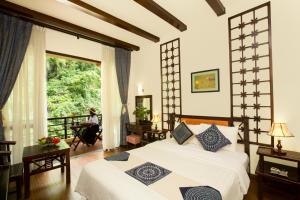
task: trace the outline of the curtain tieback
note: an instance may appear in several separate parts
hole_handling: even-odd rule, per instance
[[[3,125],[4,117],[2,115],[2,110],[0,110],[0,125]]]
[[[122,114],[125,114],[126,113],[128,109],[127,108],[127,104],[122,104],[122,112],[121,110]]]

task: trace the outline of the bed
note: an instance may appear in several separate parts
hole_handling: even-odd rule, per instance
[[[150,200],[183,199],[184,192],[189,192],[196,188],[202,191],[205,189],[204,193],[211,192],[215,192],[220,195],[222,200],[241,200],[247,192],[249,187],[250,182],[248,174],[249,164],[249,143],[248,118],[233,118],[179,115],[170,116],[171,124],[176,121],[184,121],[188,124],[210,123],[225,126],[231,126],[237,123],[240,131],[238,139],[243,151],[230,151],[221,149],[217,152],[206,151],[199,147],[201,145],[194,142],[188,142],[180,145],[172,138],[168,137],[167,139],[155,142],[134,150],[128,151],[128,161],[109,161],[104,159],[92,162],[86,165],[81,172],[75,191],[79,193],[88,200]],[[159,169],[157,173],[157,179],[154,183],[149,180],[140,180],[135,173],[142,171],[146,165],[153,165],[155,170]]]

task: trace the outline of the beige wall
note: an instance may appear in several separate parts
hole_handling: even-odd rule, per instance
[[[50,29],[46,29],[46,49],[52,51],[67,54],[86,58],[96,60],[100,60],[101,46],[101,44],[87,40],[83,39],[82,38],[78,39],[74,36],[66,34],[56,31]]]
[[[161,43],[165,42],[175,38],[180,37],[181,42],[182,92],[182,101],[183,114],[223,116],[230,116],[230,94],[229,71],[228,36],[227,21],[228,17],[266,2],[261,0],[223,0],[227,12],[226,16],[218,17],[210,10],[205,1],[192,0],[187,2],[184,8],[185,12],[181,19],[187,24],[188,30],[182,33],[170,28],[170,33],[161,37]],[[275,121],[285,121],[291,131],[296,137],[283,140],[284,149],[288,149],[300,151],[299,138],[300,140],[300,127],[298,123],[300,110],[299,106],[300,96],[298,89],[300,85],[300,60],[298,59],[300,50],[300,15],[299,10],[300,4],[300,0],[272,0],[271,5],[272,9],[273,53],[274,95],[275,111]],[[145,95],[153,95],[154,113],[161,113],[160,90],[160,59],[159,44],[152,43],[152,44],[147,43],[139,52],[133,52],[132,59],[132,72],[129,99],[130,114],[134,108],[134,96],[137,95],[137,84],[143,85]],[[218,93],[206,93],[192,94],[190,91],[190,72],[199,71],[214,68],[220,68],[220,73],[221,91]],[[255,154],[257,146],[251,146],[251,151],[252,173],[254,171],[258,157]],[[132,115],[130,119],[134,119]]]

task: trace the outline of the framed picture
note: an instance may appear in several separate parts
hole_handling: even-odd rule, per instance
[[[191,73],[191,92],[193,93],[212,92],[219,92],[220,90],[219,71],[219,69],[211,69],[213,70],[200,71]]]

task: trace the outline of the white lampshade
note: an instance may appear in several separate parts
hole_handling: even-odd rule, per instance
[[[160,122],[161,118],[160,119],[160,115],[156,114],[154,115],[153,116],[152,121],[153,123],[157,123]]]
[[[286,124],[284,123],[273,123],[271,128],[268,134],[268,135],[276,137],[292,137],[294,136],[288,129]]]

